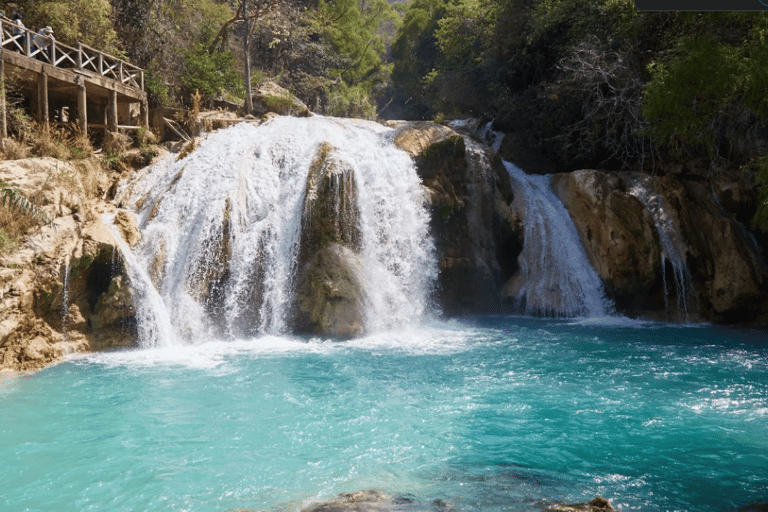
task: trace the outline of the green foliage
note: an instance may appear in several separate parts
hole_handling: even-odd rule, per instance
[[[359,84],[364,81],[370,81],[382,67],[382,56],[386,48],[385,41],[380,31],[383,25],[396,19],[396,11],[384,0],[320,0],[316,12],[316,25],[330,45],[343,58],[343,63],[334,70],[334,74],[341,77],[349,84]]]
[[[483,50],[491,40],[494,24],[499,8],[498,4],[491,2],[482,2],[478,0],[456,0],[448,6],[444,17],[437,22],[439,27],[435,32],[435,37],[443,57],[448,65],[453,66],[480,63]]]
[[[7,207],[16,212],[43,223],[50,223],[44,211],[30,202],[18,189],[12,187],[4,182],[0,181],[0,206]]]
[[[192,50],[183,50],[185,64],[182,76],[182,81],[188,92],[197,90],[209,97],[218,96],[224,89],[235,90],[242,90],[242,82],[240,76],[235,70],[234,58],[230,51],[216,52],[212,54],[207,53],[206,45],[200,43],[195,43]]]
[[[595,36],[602,37],[606,35],[615,36],[625,35],[631,28],[637,15],[633,0],[541,0],[535,3],[531,13],[529,39],[534,40],[563,27],[567,28],[563,33],[567,42],[575,43],[587,36]]]
[[[753,222],[758,228],[764,232],[768,232],[768,154],[754,160],[753,164],[757,169],[756,178],[760,185],[758,206],[754,217]]]
[[[439,0],[414,0],[409,6],[391,51],[394,59],[393,81],[406,95],[419,97],[423,96],[425,81],[428,75],[435,67],[440,55],[440,51],[435,34],[439,27],[439,22],[445,15],[447,8],[445,3]]]
[[[768,119],[768,19],[761,13],[716,13],[721,15],[689,15],[684,20],[684,28],[694,33],[678,37],[670,59],[660,59],[649,64],[648,69],[652,77],[646,86],[643,101],[643,112],[651,127],[650,134],[657,143],[673,148],[684,147],[689,151],[696,146],[704,147],[710,155],[730,158],[732,153],[741,158],[736,140],[747,141],[743,121],[736,121],[745,114],[759,120]],[[740,37],[733,37],[734,32]]]
[[[738,90],[739,72],[742,67],[742,59],[740,49],[706,38],[684,37],[680,43],[678,55],[669,65],[659,62],[652,62],[648,68],[652,78],[645,88],[643,112],[648,121],[652,123],[652,134],[656,141],[663,144],[680,138],[686,144],[702,143],[711,148],[716,138],[712,121],[721,109],[734,98]]]
[[[25,22],[27,26],[40,28],[48,25],[52,27],[56,38],[67,44],[75,45],[78,41],[113,55],[122,56],[121,50],[117,35],[113,27],[113,20],[112,7],[109,0],[70,0],[68,1],[53,1],[31,2],[27,8]]]
[[[376,119],[376,107],[365,84],[350,86],[342,81],[331,89],[329,101],[325,111],[329,115],[339,117],[350,117],[373,120]]]

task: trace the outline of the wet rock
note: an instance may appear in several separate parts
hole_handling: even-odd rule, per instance
[[[319,148],[308,173],[302,217],[302,234],[299,261],[306,261],[318,250],[329,244],[339,244],[356,251],[360,250],[362,236],[359,221],[358,195],[353,168],[338,155],[338,150],[328,143],[323,143]]]
[[[426,198],[431,212],[431,230],[435,238],[440,270],[437,294],[446,314],[458,314],[470,311],[495,311],[500,307],[499,294],[502,285],[515,272],[517,255],[522,246],[520,226],[516,223],[509,205],[513,197],[508,174],[502,163],[490,149],[447,127],[426,122],[398,123],[394,135],[394,143],[413,157],[426,194]]]
[[[298,281],[295,300],[298,311],[294,324],[297,331],[342,338],[356,337],[365,333],[365,298],[363,284],[360,277],[362,273],[362,263],[354,252],[343,246],[336,244],[331,244],[316,252],[312,258],[305,266]]]
[[[443,500],[434,500],[430,505],[419,502],[409,495],[388,493],[377,490],[364,490],[352,493],[342,493],[333,499],[311,504],[303,508],[300,512],[396,512],[403,511],[416,512],[442,510],[452,511]]]
[[[340,157],[334,147],[327,143],[321,145],[308,173],[302,221],[295,303],[293,308],[294,328],[298,331],[344,338],[362,335],[365,331],[365,290],[361,279],[362,267],[358,254],[361,247],[361,232],[357,199],[357,188],[352,167]]]
[[[29,159],[11,164],[0,162],[0,178],[36,200],[50,216],[51,223],[40,226],[15,252],[0,259],[0,368],[16,370],[31,370],[43,367],[71,353],[116,346],[101,340],[106,337],[117,339],[113,331],[117,325],[122,337],[117,346],[135,343],[135,332],[121,328],[136,321],[130,305],[127,280],[119,255],[119,245],[114,233],[122,233],[128,243],[135,243],[139,235],[132,215],[98,199],[105,191],[98,170],[88,163],[72,164],[52,159]],[[116,294],[110,284],[117,276],[120,287],[119,300],[100,299],[103,294]],[[117,224],[114,229],[103,222],[107,213],[114,215]]]
[[[611,512],[616,510],[613,507],[607,499],[598,496],[587,503],[573,504],[551,504],[544,508],[545,511],[562,512]]]
[[[768,319],[768,273],[764,258],[749,232],[730,212],[738,212],[746,193],[735,187],[722,187],[703,178],[630,174],[611,175],[589,169],[555,176],[553,186],[573,219],[592,264],[603,281],[608,295],[615,300],[618,309],[628,314],[676,320],[765,323]],[[640,184],[658,195],[664,220],[675,235],[671,242],[682,257],[689,277],[677,284],[669,258],[665,269],[661,267],[662,248],[657,230],[647,208],[629,194],[629,189]],[[728,197],[723,203],[718,199],[717,190],[724,191]]]
[[[115,215],[113,223],[117,228],[129,246],[134,246],[141,240],[141,232],[139,231],[135,214],[132,213],[125,210],[119,210]]]

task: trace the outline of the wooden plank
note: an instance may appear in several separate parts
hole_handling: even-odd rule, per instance
[[[165,125],[171,129],[177,136],[186,141],[192,140],[181,128],[178,124],[171,120],[163,116],[163,121]]]

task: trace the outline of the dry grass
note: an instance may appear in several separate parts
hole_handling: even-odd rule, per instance
[[[24,143],[12,138],[7,138],[0,140],[0,157],[4,160],[15,160],[27,158],[29,152],[29,148]]]
[[[24,215],[20,215],[18,211],[7,206],[0,206],[0,256],[3,256],[16,250],[21,242],[32,229],[40,224],[35,220],[30,216]]]

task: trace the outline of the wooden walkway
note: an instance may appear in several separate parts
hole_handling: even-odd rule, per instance
[[[2,93],[6,90],[6,82],[10,81],[28,97],[39,122],[48,127],[53,114],[58,121],[67,122],[76,118],[79,126],[85,134],[89,128],[101,128],[116,132],[120,129],[136,129],[139,125],[148,126],[148,113],[147,94],[144,90],[144,77],[143,70],[127,62],[82,44],[72,47],[25,29],[21,30],[17,24],[3,16],[0,20],[0,85]],[[7,129],[5,97],[3,93],[0,104],[0,137],[7,137]]]

